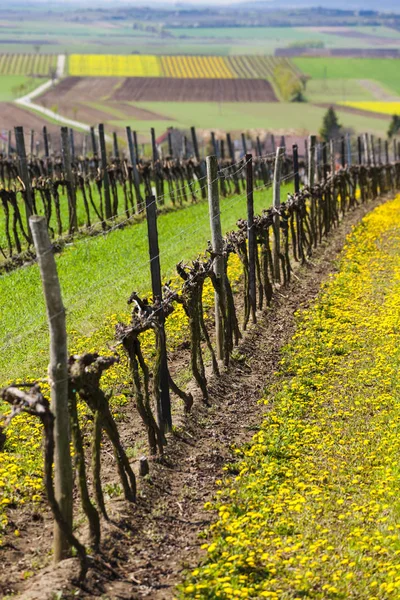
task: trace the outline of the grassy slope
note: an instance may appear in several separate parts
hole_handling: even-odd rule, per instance
[[[123,310],[126,306],[126,301],[133,289],[145,293],[150,287],[146,226],[145,222],[119,231],[115,231],[106,236],[79,242],[64,251],[57,259],[64,300],[68,313],[68,328],[83,336],[99,327],[106,316]],[[43,374],[47,361],[47,332],[44,306],[37,265],[0,277],[0,293],[3,300],[0,339],[0,382],[20,376]],[[164,277],[173,273],[176,263],[183,259],[193,258],[205,249],[209,235],[208,205],[205,201],[176,212],[160,216],[158,223],[162,272]],[[225,231],[234,227],[238,218],[245,216],[245,196],[237,198],[228,198],[222,201],[222,224]],[[271,203],[270,191],[255,193],[255,207],[257,212]]]
[[[334,103],[344,101],[365,101],[374,99],[374,95],[360,85],[356,79],[332,79],[312,79],[307,82],[306,97],[309,102],[323,103],[327,102]]]
[[[400,93],[400,59],[358,59],[336,58],[294,58],[293,61],[302,71],[316,79],[367,79],[376,80],[384,86],[396,93]]]
[[[315,132],[320,128],[325,110],[306,103],[189,103],[139,102],[134,105],[169,117],[172,121],[110,121],[110,125],[124,127],[129,124],[135,129],[142,130],[149,130],[153,125],[159,133],[164,130],[166,125],[184,128],[194,125],[203,129],[229,130],[266,129],[287,131],[294,130],[301,132]],[[382,135],[387,129],[387,122],[362,116],[341,113],[341,122],[347,127],[352,127],[358,132],[371,131]]]
[[[340,271],[323,290],[316,304],[301,315],[297,331],[285,352],[276,389],[268,391],[263,401],[271,407],[265,420],[249,445],[236,451],[237,463],[227,467],[235,476],[225,480],[217,498],[218,519],[210,530],[207,559],[187,579],[179,598],[190,599],[268,598],[272,600],[311,598],[316,600],[341,599],[398,600],[400,591],[399,498],[400,407],[399,403],[400,387],[398,375],[400,364],[399,336],[400,294],[400,200],[400,196],[369,214],[349,238]]]
[[[0,102],[9,102],[21,95],[21,85],[24,86],[22,93],[23,94],[27,93],[40,85],[46,79],[36,78],[30,78],[23,75],[0,75]]]

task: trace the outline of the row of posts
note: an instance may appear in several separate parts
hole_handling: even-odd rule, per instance
[[[31,211],[27,214],[36,251],[43,284],[50,334],[50,368],[52,409],[55,415],[55,492],[65,520],[72,525],[72,471],[69,447],[69,434],[67,362],[67,341],[65,315],[54,256],[44,217],[33,216]],[[214,270],[217,281],[215,296],[215,318],[217,358],[224,361],[224,332],[221,307],[226,305],[224,280],[225,272],[218,175],[219,169],[217,156],[213,155],[206,158],[208,198],[212,248],[215,256]],[[256,324],[256,254],[257,250],[254,227],[253,156],[246,153],[247,232],[249,263],[249,291],[252,321]],[[155,196],[147,196],[146,201],[147,227],[153,300],[162,299],[162,284],[157,222],[157,202]],[[172,423],[166,344],[164,328],[165,315],[160,311],[160,325],[163,332],[162,342],[159,403],[157,407],[157,418],[160,428],[166,432],[171,431]],[[274,234],[273,265],[275,282],[280,282],[279,256],[280,252],[280,222],[279,211],[281,204],[281,169],[286,148],[279,146],[276,150],[273,186],[273,228]],[[364,139],[358,138],[358,163],[373,164],[381,159],[380,143],[375,154],[373,137],[365,135]],[[315,135],[308,138],[308,184],[313,185],[319,170],[319,160]],[[16,127],[15,132],[22,179],[27,184],[29,179],[22,128]],[[65,538],[56,525],[54,552],[55,559],[60,560],[68,555],[69,548]],[[66,170],[69,178],[71,166],[70,143],[67,128],[62,129],[63,156]],[[292,145],[294,193],[300,192],[298,146]],[[340,146],[342,167],[351,164],[351,145],[345,137]],[[330,141],[331,161],[329,169],[333,174],[336,168],[334,143]],[[134,139],[129,128],[128,140],[132,163],[135,159]],[[328,174],[326,145],[322,149],[322,164],[325,178]],[[104,150],[104,127],[99,126],[100,150]],[[26,202],[30,205],[30,191],[27,187]],[[389,160],[388,143],[385,148],[387,164]],[[394,144],[394,157],[398,157],[398,148]]]

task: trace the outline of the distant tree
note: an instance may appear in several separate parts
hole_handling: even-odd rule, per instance
[[[389,126],[388,133],[388,137],[391,138],[399,134],[400,134],[400,116],[398,115],[393,115]]]
[[[332,105],[327,111],[324,116],[322,126],[319,133],[321,137],[324,141],[328,141],[331,139],[338,137],[341,131],[342,127],[338,120],[336,113]]]

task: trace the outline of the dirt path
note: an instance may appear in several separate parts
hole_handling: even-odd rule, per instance
[[[223,466],[232,459],[231,446],[246,443],[259,426],[264,408],[257,403],[264,387],[272,383],[282,347],[288,342],[295,329],[294,313],[311,302],[318,292],[321,284],[335,268],[334,261],[353,225],[380,202],[376,201],[355,210],[316,252],[310,265],[300,268],[291,284],[276,294],[273,307],[266,313],[259,315],[259,322],[249,330],[237,351],[231,366],[219,379],[210,381],[210,408],[205,407],[196,396],[194,412],[182,421],[181,425],[170,438],[163,463],[152,462],[149,480],[140,482],[140,491],[137,505],[131,505],[117,497],[110,508],[111,521],[104,526],[103,559],[108,566],[100,570],[90,569],[86,589],[78,594],[80,598],[137,599],[167,600],[173,598],[175,585],[181,580],[182,571],[197,564],[201,557],[199,533],[209,524],[214,515],[204,510],[204,503],[212,498],[216,490],[215,480],[221,477]],[[56,567],[47,567],[29,581],[16,586],[24,600],[51,600],[59,590],[63,599],[76,597],[75,590],[68,585],[68,577],[77,570],[76,559],[70,559]],[[129,420],[124,426],[129,431]]]
[[[367,79],[361,79],[357,80],[358,84],[373,95],[376,100],[387,102],[396,102],[400,101],[400,97],[392,94],[382,86],[382,85],[375,81]]]

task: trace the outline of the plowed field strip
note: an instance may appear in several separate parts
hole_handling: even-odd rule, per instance
[[[276,102],[277,99],[269,82],[261,79],[198,79],[148,78],[127,78],[123,84],[115,90],[112,99],[118,101],[156,101],[160,100],[168,102],[179,101],[216,102]]]

